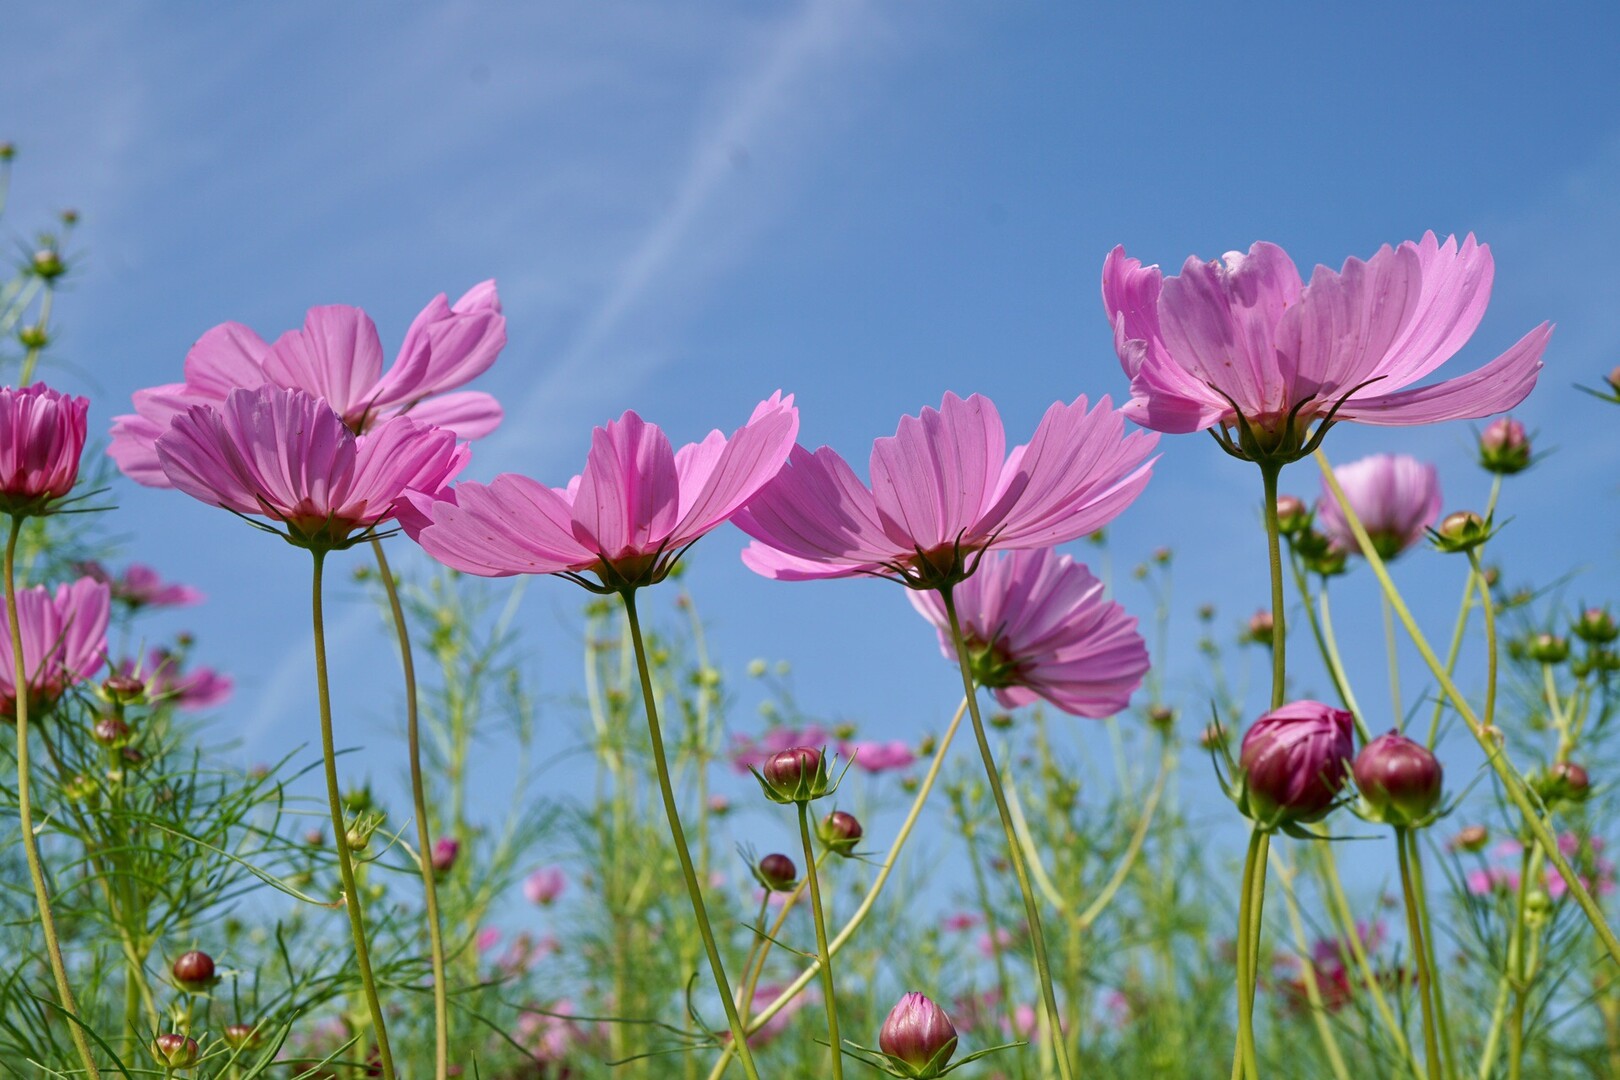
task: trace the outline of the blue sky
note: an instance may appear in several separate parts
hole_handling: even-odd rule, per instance
[[[862,465],[872,438],[949,390],[990,394],[1020,442],[1052,399],[1125,393],[1097,293],[1102,258],[1115,243],[1167,268],[1269,238],[1307,268],[1434,231],[1478,234],[1497,254],[1496,297],[1477,335],[1447,374],[1480,365],[1545,318],[1558,321],[1541,386],[1519,413],[1556,453],[1508,492],[1514,523],[1497,546],[1512,581],[1578,570],[1577,595],[1616,595],[1616,412],[1570,387],[1596,383],[1620,358],[1620,88],[1612,64],[1620,11],[1598,3],[1547,13],[1519,5],[1208,5],[876,4],[818,0],[794,4],[161,5],[37,5],[8,12],[0,134],[20,147],[6,231],[17,234],[66,204],[85,215],[52,380],[93,395],[93,425],[102,431],[138,387],[173,380],[193,339],[227,318],[275,336],[316,303],[358,303],[375,316],[390,351],[430,296],[498,278],[511,342],[481,387],[506,402],[506,427],[476,448],[470,477],[517,470],[559,484],[581,466],[592,426],[633,407],[683,441],[735,425],[778,386],[797,395],[807,445],[831,444]],[[694,550],[691,587],[714,624],[712,646],[736,674],[752,656],[791,658],[805,707],[901,739],[941,725],[958,697],[930,632],[894,587],[875,582],[781,585],[753,577],[735,559],[743,537],[727,529]],[[224,727],[260,759],[315,736],[302,556],[181,495],[125,485],[116,493],[131,555],[203,587],[214,602],[180,620],[240,686]],[[1256,471],[1192,436],[1166,439],[1154,482],[1112,532],[1117,567],[1173,546],[1183,615],[1172,642],[1171,679],[1197,708],[1191,608],[1208,599],[1234,627],[1266,597]],[[389,643],[368,605],[341,589],[333,604],[339,702],[374,776],[397,774]],[[1482,505],[1487,481],[1471,464],[1470,425],[1414,430],[1336,429],[1326,447],[1337,461],[1385,448],[1439,460],[1449,508]],[[534,582],[521,609],[542,690],[560,699],[577,692],[578,647],[566,624],[584,595],[561,581]],[[1341,588],[1340,626],[1366,701],[1381,701],[1382,634],[1365,570]],[[1449,628],[1461,568],[1423,552],[1401,568],[1436,635]],[[562,740],[577,718],[556,705],[543,721]],[[1300,464],[1283,487],[1314,495],[1315,472]],[[1121,599],[1147,615],[1142,592],[1122,582]]]

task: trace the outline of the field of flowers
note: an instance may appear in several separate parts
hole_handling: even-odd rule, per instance
[[[904,1078],[1410,1077],[1428,1080],[1620,1077],[1620,941],[1613,926],[1608,783],[1620,628],[1610,607],[1491,561],[1523,473],[1558,480],[1513,410],[1535,391],[1553,327],[1540,324],[1494,360],[1456,363],[1491,301],[1494,259],[1482,242],[1427,234],[1304,276],[1269,242],[1165,273],[1116,249],[1102,260],[1101,298],[1121,370],[1102,385],[1060,388],[1034,430],[1008,432],[989,398],[944,393],[866,447],[804,448],[793,394],[780,391],[680,448],[635,407],[576,438],[579,474],[460,479],[480,439],[514,418],[476,380],[501,359],[507,325],[494,281],[432,300],[402,332],[345,305],[314,306],[296,328],[201,327],[170,382],[97,407],[111,429],[91,429],[87,401],[50,385],[60,283],[75,271],[71,213],[30,239],[0,293],[0,508],[6,521],[0,724],[0,1077],[802,1079],[886,1074]],[[729,671],[713,662],[682,561],[698,543],[778,583],[883,578],[911,603],[960,685],[960,707],[918,740],[877,740],[802,712],[775,665]],[[147,613],[203,601],[118,534],[115,492],[132,481],[240,518],[240,560],[271,590],[307,590],[320,752],[242,768],[229,746],[232,678],[193,661],[189,639],[148,643]],[[1121,554],[1159,604],[1129,612],[1101,570],[1108,525],[1153,495],[1154,462],[1166,454],[1228,454],[1253,482],[1245,514],[1266,537],[1270,601],[1233,640],[1210,613],[1172,605],[1173,550]],[[493,818],[470,763],[494,752],[531,777],[543,738],[503,577],[578,596],[580,798],[515,799]],[[409,802],[388,805],[361,781],[330,686],[356,674],[328,655],[325,609],[335,578],[365,587],[397,639],[400,742],[366,749],[409,773]],[[1398,428],[1475,419],[1486,504],[1447,506],[1435,466],[1396,452],[1330,465],[1340,425]],[[1329,596],[1375,589],[1386,617],[1391,685],[1351,684]],[[1455,612],[1412,612],[1387,569],[1398,558],[1457,582]],[[1173,689],[1157,663],[1170,620],[1196,621],[1206,680]],[[1247,714],[1225,675],[1238,649],[1266,659],[1270,707]],[[1231,801],[1220,823],[1194,821],[1180,793],[1189,770],[1212,770]],[[768,696],[764,727],[727,718],[734,687],[751,681]],[[1379,844],[1399,871],[1387,892],[1362,879],[1358,851]],[[1329,673],[1327,700],[1305,697],[1291,663],[1304,654]],[[1113,774],[1082,796],[1079,742]],[[767,817],[797,841],[763,851],[751,831]],[[397,574],[389,558],[415,545],[437,569]],[[1425,686],[1400,686],[1398,652],[1422,657]],[[1479,755],[1446,762],[1445,732],[1462,734]],[[1590,392],[1620,405],[1620,368]],[[1483,680],[1455,679],[1463,656],[1482,657]],[[0,206],[15,154],[0,143]]]

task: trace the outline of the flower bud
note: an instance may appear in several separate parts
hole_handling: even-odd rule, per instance
[[[1550,773],[1551,795],[1577,802],[1584,801],[1590,793],[1590,780],[1588,772],[1582,765],[1572,762],[1562,762],[1555,765]]]
[[[1148,721],[1156,728],[1162,730],[1168,730],[1173,727],[1176,715],[1175,710],[1168,706],[1160,704],[1150,707],[1148,714]]]
[[[1425,824],[1439,807],[1443,790],[1443,769],[1437,758],[1427,748],[1393,730],[1369,742],[1355,758],[1352,772],[1371,819],[1399,827],[1409,827]]]
[[[432,852],[431,863],[433,871],[437,874],[448,873],[454,866],[458,856],[460,845],[456,839],[448,837],[441,837],[435,841]]]
[[[19,345],[28,350],[42,350],[49,344],[50,338],[49,332],[45,326],[37,323],[21,325],[16,332]]]
[[[6,141],[0,141],[0,162],[10,162],[15,157],[15,144],[8,140]]]
[[[1308,529],[1311,522],[1311,516],[1307,504],[1295,495],[1282,495],[1277,499],[1276,509],[1280,531],[1283,535],[1291,537]]]
[[[780,803],[808,802],[826,793],[828,784],[825,758],[820,751],[807,747],[794,747],[777,752],[767,759],[758,775],[765,793],[771,800]]]
[[[940,1076],[954,1052],[958,1041],[957,1032],[945,1012],[936,1004],[921,993],[909,992],[904,994],[885,1020],[879,1036],[879,1046],[890,1062],[906,1076],[918,1080]]]
[[[1011,713],[998,711],[991,714],[987,719],[987,723],[993,728],[1000,730],[1009,730],[1015,725],[1015,718]]]
[[[1227,744],[1228,734],[1227,729],[1217,721],[1211,721],[1201,732],[1199,741],[1201,748],[1207,751],[1211,751]]]
[[[171,972],[177,984],[183,989],[190,992],[201,992],[211,988],[216,981],[216,968],[214,960],[205,952],[194,950],[183,954],[174,961],[171,967]]]
[[[116,716],[108,715],[99,718],[92,727],[92,737],[101,746],[112,749],[121,749],[128,744],[131,733],[129,726]]]
[[[755,877],[767,890],[775,892],[789,892],[797,885],[797,868],[793,861],[785,854],[773,853],[766,855],[759,860],[755,868]]]
[[[1268,647],[1272,645],[1274,630],[1274,621],[1272,611],[1262,609],[1255,612],[1249,619],[1246,626],[1245,639],[1250,642]]]
[[[101,684],[102,695],[110,702],[117,705],[139,704],[145,699],[146,685],[144,681],[131,675],[119,673],[109,676]]]
[[[565,890],[568,878],[560,867],[552,866],[537,869],[526,878],[521,887],[526,900],[530,903],[539,906],[548,906],[556,901]]]
[[[1584,641],[1591,644],[1608,644],[1620,637],[1620,627],[1606,608],[1589,608],[1583,612],[1579,619],[1572,625],[1573,632]]]
[[[1532,660],[1540,664],[1555,665],[1563,663],[1569,656],[1569,644],[1566,638],[1548,633],[1538,633],[1531,638],[1526,649],[1526,655]]]
[[[188,1068],[196,1064],[200,1055],[198,1044],[192,1038],[176,1033],[168,1033],[157,1036],[151,1045],[151,1052],[158,1063],[168,1068]]]
[[[834,853],[847,856],[851,854],[863,835],[863,828],[855,816],[844,811],[833,811],[822,820],[818,827],[818,835],[822,843]]]
[[[1244,735],[1240,755],[1242,780],[1240,808],[1262,827],[1317,820],[1331,809],[1349,776],[1354,751],[1352,715],[1316,701],[1304,700],[1290,703],[1259,718]]]
[[[59,213],[59,218],[63,225],[70,227],[78,223],[80,219],[80,214],[78,210],[73,208],[65,208]]]
[[[71,802],[92,804],[98,801],[100,793],[100,784],[96,778],[87,774],[79,774],[63,780],[62,792]]]
[[[1474,511],[1456,511],[1446,516],[1433,534],[1436,545],[1440,550],[1453,553],[1464,552],[1484,542],[1489,536],[1489,524]]]
[[[1510,475],[1524,470],[1531,462],[1531,446],[1523,424],[1509,417],[1500,417],[1486,426],[1479,439],[1480,465],[1488,471],[1502,475]]]
[[[1552,911],[1553,901],[1549,893],[1541,888],[1533,888],[1527,891],[1525,899],[1525,905],[1527,916],[1533,925],[1543,924]]]
[[[33,254],[30,265],[32,272],[37,276],[48,281],[61,276],[65,272],[66,267],[59,253],[52,248],[42,248]]]
[[[262,1035],[253,1024],[237,1023],[226,1027],[223,1032],[223,1038],[227,1045],[234,1049],[248,1049],[257,1047],[262,1042]]]
[[[1477,853],[1483,850],[1489,841],[1489,831],[1486,826],[1478,824],[1466,826],[1458,831],[1451,840],[1451,847],[1455,850],[1473,853]]]

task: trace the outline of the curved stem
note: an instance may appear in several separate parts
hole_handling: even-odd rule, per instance
[[[330,813],[344,894],[362,987],[375,1033],[384,1077],[390,1080],[396,1075],[382,1009],[369,956],[364,918],[347,832],[336,766],[324,629],[323,600],[323,579],[325,551],[311,548],[314,561],[312,579],[312,619],[316,678],[321,728],[324,769]]]
[[[1273,627],[1272,632],[1272,658],[1273,662],[1271,704],[1272,709],[1279,708],[1285,701],[1286,643],[1285,603],[1280,540],[1280,526],[1277,505],[1280,465],[1261,464],[1265,501],[1264,514],[1267,537],[1270,572]]]
[[[18,779],[18,805],[25,858],[37,905],[49,963],[56,985],[59,1005],[69,1016],[69,1030],[87,1075],[96,1080],[100,1075],[69,984],[38,848],[33,818],[29,783],[28,678],[18,615],[15,576],[15,554],[24,519],[13,515],[4,555],[4,589],[13,663]]]
[[[1009,857],[1019,884],[1030,932],[1032,947],[1046,1012],[1050,1025],[1051,1040],[1060,1076],[1063,1080],[1073,1080],[1062,1022],[1056,999],[1039,911],[1019,844],[1013,826],[998,768],[986,734],[977,701],[970,661],[950,586],[939,590],[949,622],[976,740],[987,778],[1004,830]]]
[[[733,1045],[749,1080],[760,1080],[713,934],[676,804],[655,701],[655,693],[636,606],[634,588],[620,593],[625,609],[639,675],[656,771],[667,820],[714,980],[726,1014]]]
[[[396,628],[401,658],[406,702],[408,754],[419,850],[418,862],[424,886],[425,909],[430,941],[430,958],[434,983],[435,1076],[439,1080],[447,1080],[449,1033],[448,981],[433,862],[433,844],[427,810],[421,761],[417,683],[409,631],[396,583],[380,540],[373,538],[371,544],[388,599],[391,613]]]
[[[978,848],[976,824],[969,819],[965,796],[952,792],[952,801],[958,817],[958,829],[962,834],[988,941],[995,971],[999,1002],[1010,1032],[1018,1032],[1017,1004],[1005,958],[1005,950],[1000,939],[1001,930],[996,917],[995,904],[990,894]],[[1024,1055],[1019,1054],[1019,1075],[1027,1077],[1027,1065]]]
[[[807,875],[817,941],[818,957],[822,960],[821,965],[825,1010],[829,1034],[833,1080],[842,1080],[842,1045],[838,1024],[834,980],[819,881],[819,872],[809,826],[807,802],[799,802],[797,806],[800,834],[807,867]]]
[[[1611,958],[1620,964],[1620,937],[1616,936],[1593,897],[1557,846],[1556,836],[1537,811],[1533,797],[1519,772],[1514,768],[1503,744],[1499,744],[1487,730],[1440,663],[1391,580],[1384,562],[1373,549],[1364,527],[1347,500],[1324,455],[1318,450],[1315,455],[1327,485],[1339,504],[1368,561],[1412,641],[1442,689],[1462,717],[1509,796],[1567,885],[1568,892],[1582,909]]]
[[[1157,807],[1165,789],[1170,771],[1174,766],[1174,750],[1167,738],[1156,779],[1142,808],[1137,826],[1111,878],[1077,920],[1078,928],[1088,930],[1101,915],[1122,886],[1141,851],[1149,833]]]
[[[1446,670],[1453,673],[1459,658],[1472,605],[1475,583],[1473,576],[1469,575],[1466,580],[1446,659]],[[1445,702],[1444,697],[1437,697],[1429,729],[1426,745],[1431,751],[1437,742],[1440,722],[1444,714]],[[1487,604],[1491,601],[1487,595],[1484,599]]]
[[[1417,970],[1418,986],[1425,1040],[1425,1061],[1428,1075],[1433,1078],[1441,1078],[1440,1050],[1432,996],[1433,973],[1428,962],[1428,951],[1424,942],[1421,920],[1410,870],[1410,847],[1408,830],[1402,827],[1395,827],[1400,875],[1411,951]]]

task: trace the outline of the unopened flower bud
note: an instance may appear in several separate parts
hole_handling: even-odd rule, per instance
[[[905,993],[885,1020],[880,1032],[879,1045],[884,1054],[896,1068],[905,1070],[904,1075],[915,1080],[937,1077],[943,1072],[957,1046],[958,1035],[948,1016],[938,1005],[920,992]]]
[[[1620,366],[1618,366],[1611,371],[1607,377],[1607,381],[1617,394],[1620,394]]]
[[[830,850],[841,855],[849,855],[863,836],[863,828],[854,815],[844,811],[833,811],[822,820],[818,827],[818,835],[823,844]]]
[[[144,699],[146,688],[144,681],[131,675],[123,674],[115,674],[106,678],[101,685],[103,696],[109,701],[117,705],[138,704]]]
[[[1488,471],[1503,475],[1510,475],[1524,470],[1531,464],[1531,444],[1522,423],[1509,417],[1501,417],[1489,423],[1481,434],[1479,442],[1480,464]]]
[[[85,774],[79,774],[66,779],[62,786],[63,793],[70,801],[78,803],[93,804],[98,800],[100,792],[100,784],[95,777]]]
[[[1489,536],[1488,523],[1475,512],[1465,510],[1452,512],[1444,518],[1434,533],[1436,544],[1441,550],[1454,553],[1466,551],[1484,542]]]
[[[1242,810],[1265,828],[1288,822],[1311,822],[1325,815],[1332,807],[1348,779],[1354,750],[1352,715],[1317,701],[1303,700],[1290,703],[1259,718],[1245,734],[1240,754]]]
[[[1207,724],[1200,735],[1200,746],[1207,751],[1214,750],[1227,743],[1227,729],[1217,721]]]
[[[1563,663],[1569,656],[1569,644],[1566,638],[1548,633],[1539,633],[1532,637],[1527,646],[1526,653],[1531,660],[1541,664],[1554,665]]]
[[[1246,628],[1245,639],[1250,642],[1268,647],[1272,645],[1275,625],[1272,612],[1267,609],[1258,610],[1249,618]]]
[[[1552,909],[1554,903],[1549,893],[1541,888],[1532,888],[1526,893],[1525,904],[1527,915],[1533,922],[1543,922]]]
[[[223,1032],[223,1038],[227,1045],[234,1049],[248,1049],[257,1047],[262,1042],[262,1036],[255,1026],[242,1023],[236,1023],[226,1027]]]
[[[766,889],[775,892],[789,892],[797,885],[797,868],[793,861],[785,854],[773,853],[766,855],[759,860],[755,868],[755,876]]]
[[[993,728],[1000,730],[1009,730],[1015,725],[1015,718],[1011,713],[1003,712],[994,712],[987,719],[987,723]]]
[[[460,844],[456,839],[449,837],[441,837],[434,842],[431,861],[432,870],[437,874],[448,873],[454,866],[459,854]]]
[[[1451,845],[1454,850],[1477,853],[1483,850],[1489,841],[1489,830],[1485,825],[1475,824],[1460,829],[1451,840]]]
[[[176,982],[181,988],[191,992],[201,992],[210,988],[216,980],[216,968],[214,960],[205,952],[194,950],[182,954],[172,963],[171,972]]]
[[[132,732],[127,724],[116,716],[106,715],[97,719],[92,729],[92,736],[99,745],[112,749],[121,749],[128,744]]]
[[[1148,714],[1148,720],[1154,727],[1163,730],[1167,730],[1173,727],[1176,715],[1175,710],[1169,706],[1160,704],[1150,707]]]
[[[319,828],[313,828],[306,831],[304,835],[304,841],[306,845],[313,847],[319,847],[324,845],[325,840],[324,833]]]
[[[1160,547],[1153,551],[1151,557],[1153,562],[1161,566],[1170,564],[1172,560],[1173,556],[1171,549],[1167,547]]]
[[[200,1053],[198,1044],[190,1037],[176,1033],[168,1033],[157,1036],[151,1045],[151,1053],[158,1062],[168,1068],[188,1068],[196,1064],[199,1059]]]
[[[710,796],[707,801],[707,807],[709,812],[717,816],[723,816],[731,811],[731,800],[726,796],[718,793]]]
[[[1295,495],[1282,495],[1277,499],[1276,506],[1279,527],[1282,534],[1291,537],[1306,530],[1310,526],[1311,516],[1307,504]]]
[[[1435,755],[1422,745],[1392,730],[1370,742],[1356,756],[1353,767],[1354,778],[1371,818],[1400,828],[1425,824],[1439,807],[1443,789],[1443,768]]]
[[[43,350],[49,343],[49,333],[46,327],[37,323],[31,323],[19,327],[17,334],[18,342],[25,350]]]
[[[79,210],[72,208],[65,208],[60,212],[59,217],[63,225],[70,227],[78,223],[80,217]]]
[[[1590,608],[1584,611],[1572,627],[1574,633],[1583,640],[1591,644],[1608,644],[1620,637],[1620,626],[1606,608]]]
[[[777,752],[765,761],[759,774],[766,796],[779,803],[808,802],[826,793],[828,782],[825,759],[820,751],[809,747],[794,747]]]
[[[14,143],[9,141],[0,141],[0,162],[9,162],[14,159],[15,153],[15,147]]]
[[[1554,795],[1576,802],[1584,801],[1590,793],[1591,782],[1588,772],[1582,765],[1572,762],[1562,762],[1555,765],[1551,771],[1550,778]]]
[[[34,253],[31,260],[31,269],[35,275],[46,280],[51,280],[61,276],[65,271],[66,267],[60,256],[59,252],[51,248],[43,248]]]

